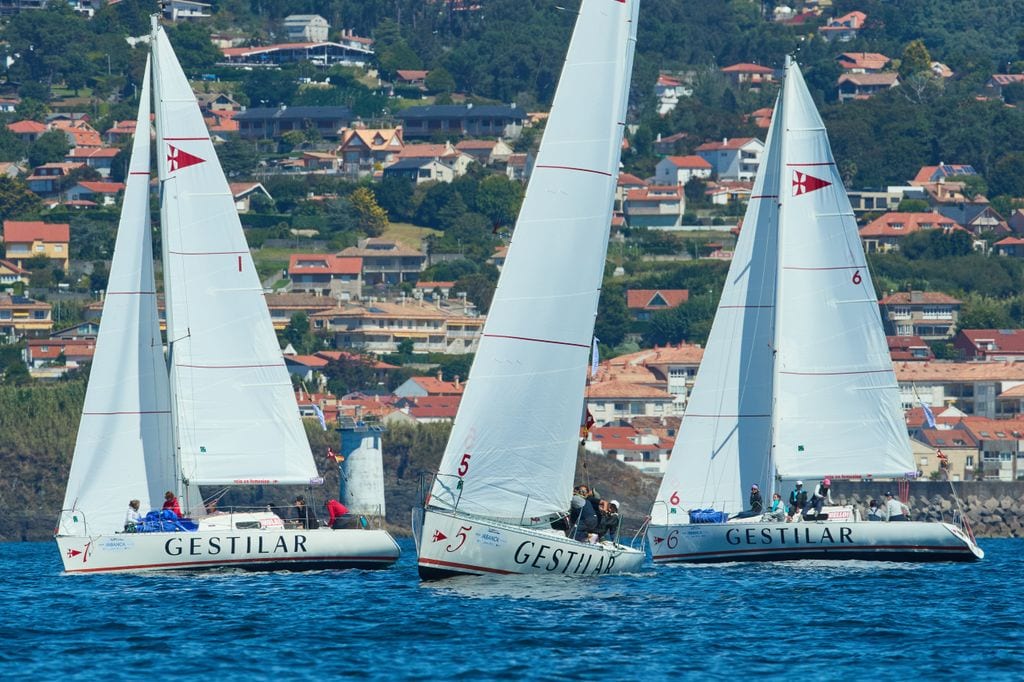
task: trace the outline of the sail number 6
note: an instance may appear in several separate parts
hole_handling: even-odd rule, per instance
[[[465,453],[463,456],[459,466],[457,472],[459,476],[464,476],[468,473],[469,467],[469,462],[471,457],[471,453]]]
[[[852,284],[858,285],[862,283],[862,277],[859,271],[860,270],[856,270],[852,277]]]
[[[670,503],[674,506],[678,506],[680,502],[680,499],[677,491],[674,491],[669,499]]]

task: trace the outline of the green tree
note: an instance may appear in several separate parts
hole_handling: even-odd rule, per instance
[[[258,166],[259,159],[252,142],[243,140],[237,136],[231,136],[217,148],[217,155],[225,174],[229,177],[251,177]]]
[[[377,391],[377,380],[374,370],[368,361],[345,359],[340,361],[331,361],[322,370],[327,380],[327,388],[335,395],[342,396],[355,391]]]
[[[71,148],[65,133],[59,130],[51,130],[39,136],[30,146],[28,152],[28,162],[30,166],[35,167],[48,163],[59,162],[63,160]]]
[[[37,195],[30,191],[24,180],[3,175],[0,175],[0,220],[16,219],[38,211],[41,206],[41,200]]]
[[[928,212],[930,209],[928,202],[923,199],[905,199],[907,198],[901,200],[897,208],[897,212]]]
[[[481,180],[478,186],[475,199],[475,204],[478,211],[487,216],[494,226],[501,226],[510,225],[516,220],[523,198],[523,187],[520,183],[512,181],[504,175],[492,174]]]
[[[283,333],[284,340],[292,345],[298,354],[307,354],[317,350],[319,345],[318,340],[312,330],[307,314],[303,312],[293,314]]]
[[[358,216],[358,227],[369,236],[374,237],[380,236],[388,226],[388,214],[377,202],[373,190],[365,186],[360,186],[350,194],[349,199],[355,212]]]
[[[922,40],[918,39],[910,42],[904,49],[899,69],[899,74],[902,79],[906,79],[912,75],[924,72],[931,73],[931,65],[932,59],[930,54]]]
[[[992,193],[997,196],[1002,195],[1017,197],[1024,196],[1024,152],[1012,152],[1004,155],[998,160],[989,176],[991,180],[990,184]]]
[[[1006,303],[987,297],[976,295],[971,295],[964,300],[958,320],[958,329],[1002,329],[1015,327],[1014,321],[1009,312],[1009,308]]]
[[[621,344],[630,330],[632,320],[626,301],[625,287],[618,284],[613,284],[606,278],[599,303],[594,334],[602,344],[613,347]]]
[[[186,21],[173,23],[167,27],[167,33],[182,67],[187,74],[193,74],[213,68],[217,62],[222,60],[223,56],[219,49],[210,41],[209,29],[200,23]]]
[[[436,67],[429,72],[425,80],[425,86],[428,92],[435,94],[445,93],[450,95],[455,89],[456,85],[453,76],[443,67]]]
[[[475,304],[481,313],[487,313],[496,287],[496,277],[492,278],[483,272],[477,272],[465,276],[456,281],[452,288],[453,294],[465,293],[468,300]]]

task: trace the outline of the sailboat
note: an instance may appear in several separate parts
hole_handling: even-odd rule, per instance
[[[768,493],[780,492],[784,501],[798,478],[811,484],[825,479],[902,478],[914,475],[915,467],[876,298],[850,204],[833,158],[825,129],[796,63],[787,58],[782,92],[776,102],[765,150],[700,368],[653,508],[646,536],[654,563],[847,559],[898,561],[970,561],[984,557],[967,526],[940,522],[864,522],[852,507],[824,507],[823,513],[794,522],[762,521],[763,517],[735,518],[745,507],[745,491],[755,484]]]
[[[551,574],[585,576],[636,570],[643,562],[644,551],[615,542],[580,542],[551,527],[553,520],[564,517],[570,508],[589,355],[606,254],[635,43],[638,0],[583,0],[535,165],[450,438],[424,507],[414,510],[414,536],[417,541],[419,575],[426,580],[461,575]]]
[[[165,34],[154,18],[129,170],[99,334],[62,509],[55,535],[66,573],[235,567],[261,570],[391,566],[398,558],[399,547],[384,529],[292,529],[271,509],[207,513],[198,486],[308,485],[320,482],[261,288],[230,191],[192,91]],[[165,356],[159,325],[150,220],[150,81],[155,99],[167,348]],[[185,520],[158,513],[149,525],[125,523],[129,500],[139,500],[142,512],[159,506],[168,492],[178,499]],[[155,532],[130,532],[155,527]]]

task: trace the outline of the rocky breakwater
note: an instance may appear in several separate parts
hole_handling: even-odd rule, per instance
[[[955,483],[957,495],[974,532],[977,537],[1024,537],[1024,482],[979,481]],[[945,482],[922,481],[910,483],[908,504],[911,519],[917,521],[939,521],[954,522],[957,508],[949,483]],[[834,487],[833,499],[840,504],[851,504],[860,509],[862,517],[866,518],[869,503],[873,498],[883,504],[885,492],[900,494],[895,483],[873,481],[865,482],[837,481]]]

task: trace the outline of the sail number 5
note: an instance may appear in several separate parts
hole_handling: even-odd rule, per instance
[[[455,552],[463,546],[467,538],[466,532],[472,529],[472,527],[461,526],[455,536],[461,540],[455,545],[449,544],[446,548],[446,552]]]
[[[464,476],[468,473],[469,467],[469,462],[471,457],[471,453],[465,453],[463,456],[459,466],[457,472],[459,476]]]

